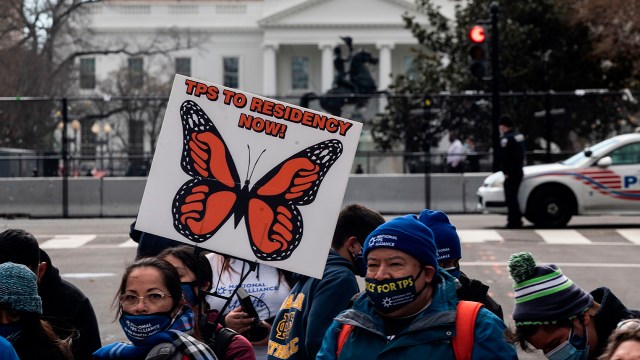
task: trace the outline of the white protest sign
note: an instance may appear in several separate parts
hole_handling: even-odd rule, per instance
[[[321,279],[363,124],[188,77],[176,75],[139,212],[136,225],[139,230],[251,261],[255,261]]]

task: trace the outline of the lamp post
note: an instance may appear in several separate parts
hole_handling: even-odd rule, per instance
[[[96,140],[101,166],[100,164],[101,169],[105,170],[105,159],[107,155],[109,156],[108,163],[109,173],[111,173],[112,164],[112,160],[111,153],[109,147],[110,134],[113,130],[112,126],[107,121],[101,120],[96,122],[92,125],[91,130],[96,136]]]
[[[69,124],[71,128],[72,135],[69,134],[68,127],[65,134],[64,124],[65,125],[63,121],[58,122],[57,129],[60,130],[63,144],[65,144],[63,147],[63,153],[67,144],[69,145],[68,154],[72,160],[72,168],[70,172],[74,174],[78,168],[78,164],[77,164],[79,148],[80,138],[78,134],[81,128],[81,122],[77,119],[73,119]],[[67,172],[70,170],[66,168],[62,171]]]

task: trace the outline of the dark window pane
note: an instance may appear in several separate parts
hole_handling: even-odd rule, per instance
[[[305,90],[309,88],[309,57],[294,56],[292,59],[292,89],[297,90]]]
[[[191,58],[185,57],[180,57],[175,59],[176,73],[177,74],[179,74],[187,76],[191,76]]]
[[[95,58],[81,58],[80,61],[80,88],[85,89],[91,89],[95,88],[96,83],[95,70]]]
[[[223,74],[223,85],[227,87],[238,88],[239,86],[239,57],[224,57],[223,60],[223,67],[224,65]]]
[[[131,87],[136,88],[142,88],[144,81],[143,62],[143,58],[129,58],[128,60],[129,82]]]

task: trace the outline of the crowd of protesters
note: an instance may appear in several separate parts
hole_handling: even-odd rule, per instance
[[[426,209],[419,214],[401,216],[386,222],[378,212],[360,205],[349,205],[340,212],[321,280],[246,261],[135,230],[132,224],[130,236],[139,243],[136,258],[125,268],[119,287],[114,290],[113,311],[128,341],[102,344],[94,311],[89,299],[76,287],[62,278],[48,254],[39,247],[35,236],[22,229],[10,229],[0,233],[0,359],[164,359],[191,360],[224,359],[246,360],[263,359],[517,359],[517,348],[541,350],[548,359],[594,359],[619,360],[640,359],[640,312],[628,308],[605,286],[587,293],[570,279],[554,264],[537,264],[532,253],[515,253],[509,260],[508,271],[514,283],[515,299],[511,328],[504,323],[502,307],[489,295],[489,287],[479,280],[469,278],[461,269],[462,248],[456,229],[444,212]],[[248,291],[254,313],[234,296],[242,289]],[[251,282],[269,284],[255,293]],[[360,292],[357,277],[364,277],[364,290]]]

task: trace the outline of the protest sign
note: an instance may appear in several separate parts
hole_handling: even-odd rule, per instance
[[[176,75],[136,223],[136,229],[251,261],[255,261],[317,278],[321,278],[357,147],[362,125],[356,122],[192,78]]]

